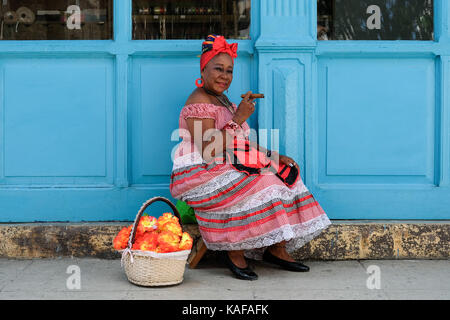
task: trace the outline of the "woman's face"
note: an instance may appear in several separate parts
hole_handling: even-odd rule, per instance
[[[219,95],[229,88],[233,78],[233,60],[228,54],[224,53],[220,53],[210,60],[205,67],[201,74],[204,82],[204,86],[209,90]]]

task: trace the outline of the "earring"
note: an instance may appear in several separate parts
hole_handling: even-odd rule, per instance
[[[197,78],[199,79],[196,79],[195,83],[198,88],[200,88],[204,86],[204,83],[202,78]],[[200,84],[199,82],[200,79]]]

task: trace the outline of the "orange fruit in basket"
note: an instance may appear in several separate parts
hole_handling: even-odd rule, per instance
[[[160,229],[162,231],[169,231],[181,237],[183,232],[182,229],[181,225],[179,223],[175,223],[171,221],[164,224],[163,225]]]
[[[140,250],[142,243],[141,241],[135,241],[133,245],[132,246],[132,250]]]
[[[156,218],[151,216],[142,216],[137,227],[137,235],[135,236],[142,235],[146,232],[148,232],[156,230],[158,227],[158,222]]]
[[[178,218],[170,213],[163,213],[163,215],[158,218],[158,227],[160,231],[164,231],[164,225],[168,223],[172,223],[179,224],[179,222]]]
[[[140,239],[140,250],[153,251],[155,251],[158,245],[158,233],[154,232],[146,232]]]
[[[146,231],[148,232],[140,233],[136,233],[135,240],[135,241],[132,247],[133,250],[145,250],[152,251],[157,247],[158,241],[157,243],[158,233],[155,231]]]
[[[160,253],[167,253],[172,251],[166,251],[169,250],[165,247],[162,247],[158,246],[155,250],[155,252]]]
[[[123,227],[119,232],[113,241],[113,245],[114,249],[119,250],[125,249],[127,246],[128,241],[131,231],[132,226],[128,226],[130,227]]]
[[[143,238],[135,236],[135,240],[132,246],[132,250],[140,250],[140,248],[143,242],[142,243],[142,239]]]
[[[179,247],[180,237],[170,231],[161,231],[158,236],[158,251],[156,252],[171,252],[178,251]]]
[[[179,245],[179,249],[182,250],[189,250],[191,249],[193,244],[193,240],[189,234],[190,233],[184,232],[183,232]]]

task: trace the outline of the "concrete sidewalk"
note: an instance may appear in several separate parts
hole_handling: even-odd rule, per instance
[[[255,281],[244,281],[233,278],[229,270],[212,260],[201,261],[197,269],[190,269],[187,265],[183,283],[169,287],[155,287],[149,288],[136,286],[128,282],[119,260],[105,260],[90,258],[71,258],[16,260],[2,258],[0,262],[0,300],[15,299],[63,299],[122,299],[131,300],[135,299],[194,300],[221,300],[286,299],[290,300],[319,299],[333,300],[348,299],[403,299],[446,300],[450,299],[450,260],[382,260],[340,261],[303,261],[312,268],[309,273],[297,273],[282,270],[262,262],[250,261],[251,265],[260,277]],[[80,289],[76,288],[77,281],[70,281],[79,269]]]

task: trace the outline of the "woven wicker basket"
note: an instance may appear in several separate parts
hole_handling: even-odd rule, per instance
[[[176,208],[168,199],[161,197],[155,197],[145,202],[140,209],[135,219],[128,243],[128,247],[124,250],[121,250],[122,254],[122,266],[124,267],[128,280],[132,283],[143,286],[161,286],[178,284],[182,282],[187,261],[189,255],[191,250],[186,250],[168,253],[158,253],[151,251],[131,250],[135,239],[137,226],[144,211],[148,206],[157,201],[161,201],[167,203],[171,208],[175,216],[177,216],[181,224],[181,219],[179,213]]]

